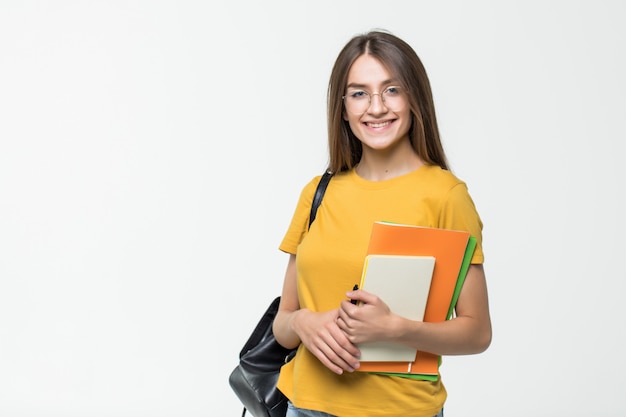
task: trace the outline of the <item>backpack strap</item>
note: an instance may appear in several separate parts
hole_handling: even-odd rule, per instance
[[[316,190],[312,203],[309,221],[309,228],[314,221],[316,216],[317,210],[320,205],[326,189],[330,180],[333,175],[332,171],[326,170],[322,176]]]

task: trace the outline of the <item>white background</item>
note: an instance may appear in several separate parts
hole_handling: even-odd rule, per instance
[[[442,136],[454,172],[466,181],[485,224],[484,245],[494,333],[491,349],[479,356],[445,357],[441,370],[449,392],[445,416],[626,416],[626,364],[622,300],[626,289],[623,150],[626,106],[626,3],[621,1],[231,1],[5,1],[0,2],[0,416],[125,416],[239,416],[242,408],[227,382],[241,347],[269,301],[280,292],[287,256],[277,249],[292,215],[301,187],[326,166],[325,92],[332,63],[341,47],[355,34],[381,26],[407,40],[420,55],[431,78]]]

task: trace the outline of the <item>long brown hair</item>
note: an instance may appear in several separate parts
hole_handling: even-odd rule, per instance
[[[376,30],[352,38],[339,53],[332,70],[328,88],[327,104],[328,110],[329,169],[334,172],[346,171],[352,168],[360,161],[362,154],[362,144],[356,137],[343,117],[345,111],[343,101],[349,71],[355,60],[364,54],[368,54],[380,61],[394,77],[398,79],[400,85],[407,94],[412,120],[409,137],[412,146],[416,153],[426,164],[439,166],[444,169],[448,169],[448,163],[440,140],[431,88],[424,66],[415,51],[403,40],[387,32]]]

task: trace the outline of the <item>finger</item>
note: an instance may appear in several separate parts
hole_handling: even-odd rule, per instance
[[[342,361],[346,363],[352,368],[356,368],[359,366],[360,350],[350,341],[350,336],[337,325],[334,329],[329,329],[330,334],[329,335],[330,338],[326,344],[332,349],[333,353],[339,357]],[[344,322],[343,326],[345,326]]]
[[[368,304],[372,304],[376,303],[379,298],[374,294],[364,290],[358,290],[353,293],[352,298],[353,299],[361,302],[362,303]]]
[[[345,371],[350,372],[354,371],[355,367],[353,366],[339,354],[332,348],[327,344],[322,344],[315,349],[317,350],[313,352],[316,357],[329,369],[337,374],[341,374]],[[348,360],[354,361],[354,359],[348,354]]]
[[[338,317],[337,322],[337,327],[347,335],[350,336],[354,330],[352,324],[355,321],[349,318]]]
[[[335,353],[345,361],[353,368],[357,368],[359,365],[359,360],[361,353],[357,346],[352,341],[353,336],[351,335],[352,331],[341,318],[336,331],[331,331],[333,342],[332,346]]]
[[[338,310],[338,319],[340,319],[346,322],[351,319],[350,318],[351,316],[350,311],[350,307],[354,308],[356,306],[352,305],[349,301],[342,301],[340,308]]]

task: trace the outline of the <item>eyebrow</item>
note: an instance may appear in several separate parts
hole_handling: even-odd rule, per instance
[[[347,90],[349,88],[366,89],[367,85],[365,84],[355,83],[351,83],[346,86]],[[398,83],[399,82],[395,79],[389,79],[382,82],[381,85],[384,86],[394,85]]]

